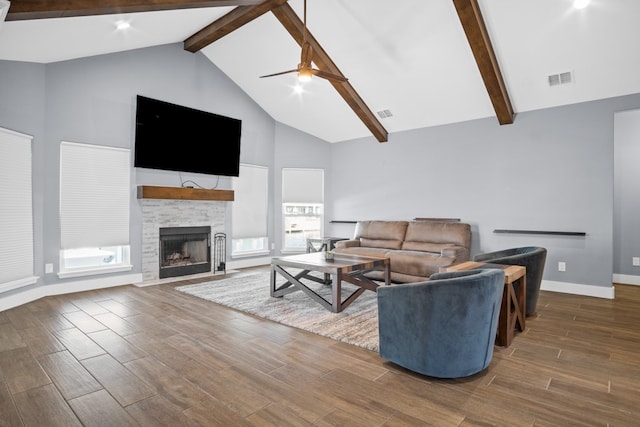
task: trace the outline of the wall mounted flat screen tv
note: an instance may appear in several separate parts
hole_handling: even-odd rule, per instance
[[[241,128],[241,120],[223,116],[138,95],[137,95],[134,158],[135,167],[228,176],[239,176]]]

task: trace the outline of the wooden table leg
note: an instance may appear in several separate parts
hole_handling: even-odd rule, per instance
[[[342,280],[342,273],[339,268],[334,276],[334,281],[332,284],[332,312],[336,313],[340,312],[342,308],[342,294],[341,290]]]
[[[496,339],[495,341],[496,345],[501,346],[507,347],[510,345],[509,332],[509,315],[510,311],[509,290],[512,284],[505,283],[504,286],[500,311]]]

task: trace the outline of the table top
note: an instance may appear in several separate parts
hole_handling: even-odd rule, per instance
[[[334,242],[343,240],[347,240],[350,238],[342,237],[321,237],[317,238],[307,238],[308,241],[317,242],[332,241]]]
[[[472,261],[468,261],[462,263],[453,265],[448,267],[444,267],[439,270],[443,272],[458,271],[483,268],[495,268],[502,269],[505,274],[505,283],[512,283],[526,275],[526,267],[517,265],[510,265],[496,264]]]
[[[323,252],[314,252],[281,257],[274,257],[271,261],[272,265],[295,267],[307,270],[326,272],[334,272],[339,269],[343,272],[347,272],[357,270],[368,270],[389,265],[389,258],[362,256],[346,254],[335,254],[333,259],[329,260],[325,259]]]

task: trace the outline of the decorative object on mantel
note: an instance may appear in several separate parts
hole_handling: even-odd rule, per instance
[[[235,276],[203,283],[176,287],[178,291],[283,324],[374,351],[378,352],[378,326],[376,292],[365,292],[352,304],[341,313],[334,313],[325,309],[301,291],[288,294],[286,300],[269,296],[270,271],[266,271]],[[343,282],[343,295],[353,292],[356,286]],[[331,292],[331,287],[319,283],[315,291],[319,293]],[[284,283],[284,278],[278,277],[278,283]]]
[[[197,188],[174,187],[152,186],[147,186],[143,185],[137,187],[137,199],[167,199],[190,200],[228,201],[234,201],[234,190],[205,189]]]

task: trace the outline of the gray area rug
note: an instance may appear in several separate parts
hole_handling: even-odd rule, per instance
[[[196,284],[176,287],[178,291],[280,323],[374,351],[378,352],[378,326],[376,293],[367,290],[341,313],[332,313],[321,306],[302,291],[293,292],[281,298],[270,297],[269,287],[270,275],[269,271],[265,271]],[[330,286],[310,282],[310,287],[323,296],[330,295],[331,290]],[[343,286],[343,299],[356,288],[346,282]],[[277,283],[284,283],[285,279],[277,274]],[[297,273],[293,269],[289,273]]]

